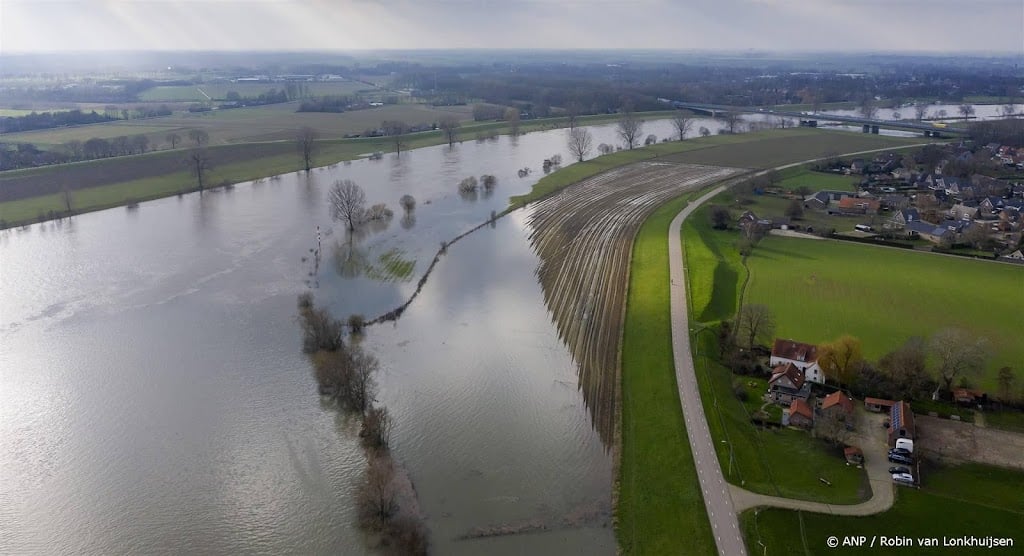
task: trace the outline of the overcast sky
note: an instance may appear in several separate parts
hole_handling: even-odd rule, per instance
[[[975,51],[1023,53],[1024,49],[1024,0],[528,0],[252,0],[236,1],[198,0],[102,1],[0,0],[0,52],[111,50],[323,50],[446,48],[621,48],[836,51],[891,50],[933,52]]]

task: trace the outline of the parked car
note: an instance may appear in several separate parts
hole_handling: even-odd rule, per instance
[[[889,474],[897,474],[910,473],[910,468],[903,466],[895,466],[889,468]]]
[[[889,462],[898,464],[909,465],[913,465],[914,461],[912,456],[904,454],[896,453],[890,453],[888,457]]]
[[[913,476],[909,473],[893,473],[892,476],[893,481],[899,483],[911,485],[914,485],[915,483]]]
[[[911,455],[911,451],[905,448],[892,448],[889,450],[889,454]]]

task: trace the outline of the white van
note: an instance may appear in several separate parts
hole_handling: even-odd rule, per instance
[[[855,226],[855,230],[863,232],[869,232],[873,231],[872,227],[868,225],[862,224],[858,224],[856,225]]]
[[[896,439],[895,448],[900,449],[906,449],[909,453],[913,453],[914,449],[914,445],[913,440],[905,438]]]

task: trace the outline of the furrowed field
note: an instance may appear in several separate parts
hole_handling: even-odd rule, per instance
[[[978,382],[982,388],[994,388],[996,372],[1002,365],[1018,368],[1024,357],[1024,342],[1020,341],[1020,317],[1024,312],[1024,267],[984,261],[833,241],[818,241],[770,236],[758,246],[748,260],[751,274],[745,302],[767,304],[777,316],[777,336],[815,343],[831,340],[847,332],[863,340],[864,356],[873,360],[898,346],[910,336],[927,336],[944,327],[957,326],[989,339],[992,355],[985,374]]]

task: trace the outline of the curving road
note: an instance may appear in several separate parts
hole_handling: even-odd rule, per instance
[[[690,342],[684,262],[681,243],[681,226],[684,220],[703,203],[726,189],[727,185],[721,185],[709,191],[683,209],[670,223],[668,241],[671,285],[670,298],[670,315],[673,358],[680,401],[706,508],[720,556],[747,556],[747,551],[738,524],[737,511],[759,506],[770,506],[847,515],[868,515],[887,510],[893,503],[892,481],[887,474],[887,463],[884,456],[886,444],[875,439],[871,429],[882,427],[866,426],[869,437],[862,444],[873,495],[868,501],[854,505],[832,505],[756,494],[727,483],[724,479],[704,412],[697,383]],[[854,156],[928,144],[919,144],[849,153],[840,156]],[[779,170],[814,162],[817,158],[774,168]]]

